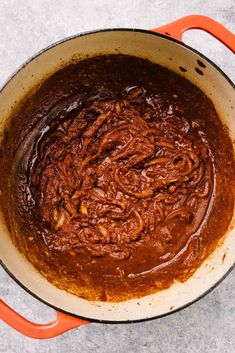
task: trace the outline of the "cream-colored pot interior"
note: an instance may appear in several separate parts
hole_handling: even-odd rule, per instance
[[[83,58],[99,54],[120,52],[145,58],[162,65],[184,76],[200,87],[212,100],[222,121],[229,129],[232,140],[235,141],[235,127],[234,118],[235,106],[232,110],[235,100],[235,90],[231,83],[215,66],[195,52],[180,44],[164,37],[146,31],[116,30],[108,30],[83,35],[66,40],[42,52],[19,70],[0,92],[0,126],[2,130],[12,108],[27,91],[60,66],[67,63],[74,57]],[[226,236],[224,241],[186,283],[176,283],[168,289],[158,293],[138,299],[117,303],[88,302],[55,287],[40,275],[26,259],[23,255],[19,253],[11,241],[10,236],[2,221],[0,227],[0,259],[14,277],[39,298],[52,305],[67,312],[91,319],[111,321],[137,320],[150,318],[168,313],[188,304],[200,297],[217,283],[231,268],[235,261],[235,230],[231,227]],[[197,59],[203,61],[206,65],[203,76],[196,73]],[[187,67],[187,72],[181,73],[179,66]]]

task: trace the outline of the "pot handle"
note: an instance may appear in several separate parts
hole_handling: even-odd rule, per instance
[[[43,339],[47,339],[55,337],[69,330],[80,326],[89,323],[89,322],[81,319],[70,316],[59,311],[56,311],[57,316],[56,320],[47,324],[36,324],[28,320],[17,313],[1,300],[0,301],[0,318],[6,323],[16,330],[24,335],[32,338]]]
[[[186,16],[179,19],[166,25],[151,30],[155,32],[166,35],[175,39],[182,41],[182,36],[185,31],[192,29],[200,29],[210,34],[216,38],[229,48],[235,54],[235,35],[220,24],[214,20],[206,16],[200,15],[189,15],[191,16]]]

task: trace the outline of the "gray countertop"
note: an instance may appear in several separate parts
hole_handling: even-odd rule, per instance
[[[207,15],[217,20],[235,33],[235,0],[154,0],[118,0],[66,0],[0,0],[0,86],[14,70],[31,55],[48,45],[67,36],[83,31],[100,28],[115,27],[122,27],[153,28],[171,21],[184,15],[196,13]],[[200,301],[185,309],[168,317],[142,323],[128,324],[90,324],[74,330],[52,340],[40,341],[27,338],[19,334],[0,321],[0,352],[18,353],[75,352],[119,353],[123,352],[134,353],[156,353],[160,352],[169,353],[235,353],[235,271],[233,271],[220,285]],[[4,271],[0,268],[0,297],[22,314],[33,321],[42,323],[51,320],[55,316],[53,311],[29,295],[12,280]],[[197,49],[216,62],[229,76],[235,83],[235,64],[234,55],[221,44],[204,32],[194,30],[184,35],[185,42]]]

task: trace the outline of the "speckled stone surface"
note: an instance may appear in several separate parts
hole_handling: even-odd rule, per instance
[[[0,85],[2,85],[8,76],[31,55],[48,45],[64,37],[72,35],[82,31],[107,27],[126,27],[153,28],[188,14],[198,13],[210,16],[227,26],[231,31],[235,32],[235,0],[136,0],[66,0],[0,0]],[[106,353],[162,353],[235,353],[235,271],[233,271],[216,289],[198,302],[187,308],[171,316],[147,322],[132,324],[118,324],[114,325],[92,324],[74,330],[54,339],[43,341],[30,339],[22,336],[0,321],[0,353],[47,353],[51,352],[64,353],[87,352]],[[46,322],[53,319],[54,315],[53,311],[33,298],[17,285],[4,271],[0,268],[0,297],[28,318],[36,322]],[[235,64],[234,55],[207,34],[197,31],[192,31],[184,36],[185,41],[202,52],[214,61],[235,81]]]

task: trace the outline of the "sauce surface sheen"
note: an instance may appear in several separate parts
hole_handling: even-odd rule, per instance
[[[220,121],[212,103],[199,88],[174,72],[143,59],[121,55],[111,55],[91,58],[69,66],[59,71],[46,80],[37,91],[24,100],[13,117],[8,136],[3,143],[0,163],[1,171],[2,207],[15,243],[41,273],[57,286],[89,300],[118,301],[141,296],[169,287],[175,280],[185,281],[214,249],[228,228],[233,212],[233,199],[234,165],[232,145],[227,132]],[[5,183],[9,172],[12,177]]]

